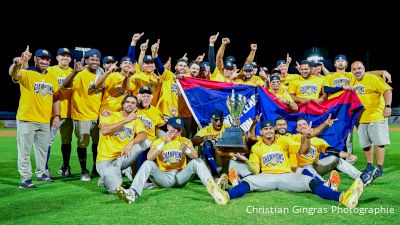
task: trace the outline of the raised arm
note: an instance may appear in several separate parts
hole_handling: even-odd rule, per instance
[[[128,55],[133,61],[133,63],[136,63],[135,54],[136,45],[137,43],[144,34],[144,32],[140,33],[142,34],[137,33],[132,36],[132,40],[128,50]]]
[[[83,70],[83,69],[87,67],[88,66],[83,66],[84,58],[81,59],[81,60],[77,62],[78,61],[74,60],[74,69],[71,73],[64,81],[62,87],[65,88],[70,88],[72,86],[73,82],[73,80],[77,74]]]
[[[218,38],[219,34],[219,32],[215,35],[210,36],[209,41],[208,58],[210,65],[210,73],[213,73],[216,67],[215,51],[214,48],[215,43]]]
[[[223,38],[222,41],[222,43],[219,49],[218,50],[216,58],[216,65],[218,70],[222,71],[224,67],[223,58],[226,46],[227,45],[230,43],[230,39],[228,38]]]
[[[253,62],[255,57],[255,54],[257,50],[257,44],[252,43],[250,46],[251,48],[250,52],[248,56],[245,61],[245,64],[249,64]]]
[[[112,64],[106,72],[105,72],[99,77],[95,83],[95,87],[98,88],[102,88],[104,87],[104,83],[107,78],[111,73],[116,71],[118,68],[117,63],[118,65],[118,61],[116,61],[116,62]]]

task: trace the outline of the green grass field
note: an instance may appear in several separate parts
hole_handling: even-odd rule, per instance
[[[17,169],[17,150],[15,137],[0,137],[1,148],[0,167],[0,224],[344,224],[396,224],[399,220],[400,200],[399,167],[400,157],[400,131],[390,133],[392,144],[387,148],[384,172],[384,177],[375,180],[372,186],[366,187],[359,201],[358,209],[350,212],[336,202],[324,200],[310,193],[291,193],[279,191],[256,193],[251,193],[239,199],[235,199],[225,206],[217,206],[199,181],[190,182],[184,189],[161,189],[145,190],[143,194],[135,203],[128,205],[112,195],[106,193],[104,189],[97,186],[97,178],[89,182],[80,182],[79,177],[80,172],[74,142],[71,164],[73,176],[69,178],[63,178],[56,173],[62,161],[60,150],[59,135],[53,147],[50,164],[56,182],[51,184],[35,182],[39,188],[32,190],[19,189],[19,175]],[[365,159],[358,145],[357,135],[355,135],[354,145],[359,159],[355,166],[361,170],[365,165]],[[374,214],[367,212],[363,216],[360,210],[373,210],[380,207],[387,208],[393,208],[394,212]],[[340,189],[344,190],[349,187],[352,181],[347,175],[341,174],[342,181]],[[272,208],[273,210],[258,213],[251,209],[255,208]],[[88,151],[88,169],[92,166],[90,151]],[[286,213],[273,213],[274,209],[286,210]],[[339,212],[332,211],[332,207],[344,210]],[[34,168],[33,154],[32,160]]]

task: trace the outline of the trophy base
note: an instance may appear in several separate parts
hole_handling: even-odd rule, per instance
[[[242,136],[242,130],[238,127],[230,127],[225,129],[225,130],[222,134],[222,136],[214,146],[219,148],[217,149],[223,152],[234,152],[245,153],[244,144]]]

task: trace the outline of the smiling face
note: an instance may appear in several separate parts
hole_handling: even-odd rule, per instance
[[[65,67],[69,66],[69,64],[71,61],[71,55],[66,53],[64,53],[62,54],[57,56],[56,58],[58,62],[58,65],[61,67]]]
[[[287,123],[285,119],[280,119],[275,122],[275,128],[278,134],[283,135],[285,135],[287,131]]]
[[[51,58],[47,57],[35,57],[37,56],[34,57],[35,65],[39,70],[43,72],[47,70],[47,69],[50,64]]]
[[[308,125],[307,121],[303,119],[299,120],[296,123],[296,127],[297,131],[301,134],[305,134],[306,132],[306,128],[307,130]]]
[[[100,58],[96,57],[88,57],[90,58],[86,59],[86,63],[88,66],[88,70],[94,73],[100,65]]]
[[[270,126],[267,126],[265,127],[260,130],[262,138],[273,141],[275,137],[275,131],[274,127]]]
[[[122,106],[124,111],[128,114],[136,110],[137,108],[137,99],[134,97],[127,97],[124,101]]]

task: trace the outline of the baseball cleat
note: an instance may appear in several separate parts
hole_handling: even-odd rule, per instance
[[[360,197],[363,191],[363,183],[361,179],[357,177],[349,189],[341,194],[340,197],[340,203],[347,207],[348,208],[353,208],[357,206],[359,197]]]
[[[218,180],[217,183],[222,190],[227,190],[228,186],[228,176],[224,173],[223,173]]]
[[[209,194],[214,198],[215,202],[219,205],[226,205],[229,201],[229,194],[225,191],[220,188],[217,183],[216,184],[212,178],[211,178],[207,180],[207,182],[206,187]]]
[[[131,189],[125,189],[122,187],[118,187],[115,193],[117,196],[117,197],[121,199],[127,203],[130,204],[134,202],[136,197],[134,191]]]

